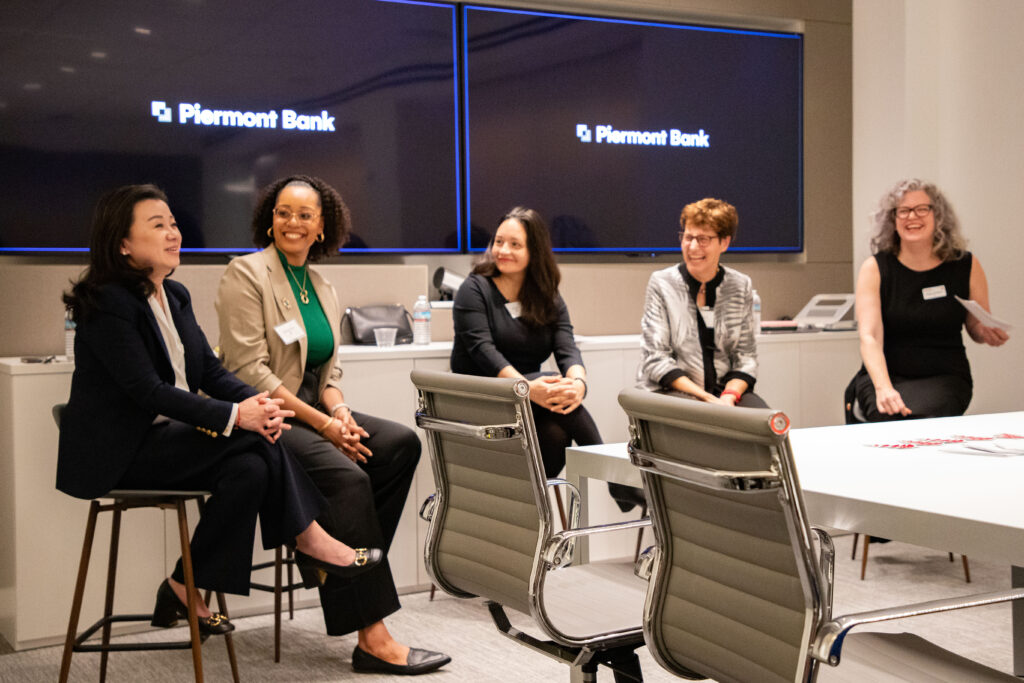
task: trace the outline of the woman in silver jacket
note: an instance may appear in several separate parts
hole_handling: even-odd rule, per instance
[[[753,312],[753,293],[750,277],[719,263],[720,257],[729,247],[738,223],[737,209],[722,200],[706,198],[684,207],[680,220],[682,230],[679,234],[683,263],[652,273],[647,287],[642,322],[643,346],[638,375],[639,386],[648,390],[674,394],[711,403],[749,407],[767,407],[764,401],[752,392],[758,368]]]

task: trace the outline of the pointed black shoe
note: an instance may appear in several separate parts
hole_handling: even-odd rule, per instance
[[[407,665],[398,665],[382,660],[366,652],[357,646],[353,651],[352,660],[353,671],[364,673],[387,673],[395,675],[418,675],[428,673],[438,669],[451,661],[451,657],[441,653],[411,647],[407,659]]]
[[[351,578],[369,570],[380,563],[384,556],[383,551],[378,548],[355,548],[356,557],[354,561],[348,565],[337,565],[314,558],[299,550],[294,550],[294,558],[302,576],[305,587],[312,588],[323,584],[328,574],[344,578]]]
[[[182,604],[166,579],[165,579],[158,589],[156,601],[151,622],[154,627],[168,628],[176,626],[179,618],[188,620],[187,605]],[[200,633],[204,638],[211,635],[221,635],[233,631],[235,627],[226,617],[219,613],[214,612],[210,617],[197,617],[198,626]]]

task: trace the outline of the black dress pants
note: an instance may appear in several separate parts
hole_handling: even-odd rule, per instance
[[[565,467],[565,449],[575,442],[578,447],[603,443],[598,429],[592,417],[582,404],[569,414],[555,413],[535,403],[530,403],[535,424],[546,477],[555,477]]]
[[[328,533],[353,547],[380,547],[387,553],[395,534],[415,473],[421,450],[421,444],[415,432],[399,423],[356,412],[352,416],[371,436],[362,441],[373,453],[366,463],[354,463],[336,447],[304,423],[292,421],[292,429],[284,433],[282,440],[328,502],[318,520]],[[353,578],[330,576],[320,590],[320,598],[328,635],[341,636],[370,625],[397,611],[400,605],[389,563],[386,557],[379,565]],[[307,373],[297,396],[311,405],[316,405],[317,380],[315,374]]]
[[[153,424],[134,460],[116,488],[128,489],[207,490],[211,492],[190,542],[196,585],[205,589],[244,595],[248,595],[256,524],[259,517],[263,548],[273,548],[293,541],[320,513],[326,502],[308,477],[280,443],[272,444],[257,433],[235,429],[230,437],[211,437],[182,422],[171,420]],[[180,558],[171,577],[184,582]]]
[[[874,422],[921,418],[959,416],[965,413],[971,401],[973,392],[973,384],[971,380],[958,375],[947,374],[921,378],[907,378],[896,376],[891,377],[894,388],[899,392],[905,404],[913,412],[908,416],[884,414],[878,411],[874,386],[867,371],[862,369],[853,379],[848,390],[852,389],[865,421]]]

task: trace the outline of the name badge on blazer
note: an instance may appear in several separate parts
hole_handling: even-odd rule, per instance
[[[699,309],[700,314],[703,319],[705,326],[709,328],[713,328],[715,323],[715,313],[713,308],[712,308],[706,306]]]
[[[306,332],[298,322],[297,320],[293,319],[273,327],[283,343],[287,345],[298,341],[306,336]]]
[[[520,317],[522,309],[521,308],[521,302],[515,301],[517,302],[510,302],[505,304],[505,308],[513,319]]]
[[[948,295],[944,285],[937,285],[930,287],[926,287],[922,289],[922,296],[925,301],[930,300],[944,298]]]

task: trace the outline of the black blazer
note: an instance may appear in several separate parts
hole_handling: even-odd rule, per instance
[[[171,314],[185,351],[187,391],[175,388],[173,368],[152,310],[145,298],[119,285],[105,285],[98,291],[98,308],[76,328],[75,365],[69,401],[62,417],[57,466],[57,489],[87,500],[104,494],[115,487],[128,468],[158,414],[220,434],[228,423],[233,404],[258,393],[225,369],[213,353],[195,318],[187,289],[180,283],[165,279],[164,288]],[[211,398],[196,394],[200,389]]]

